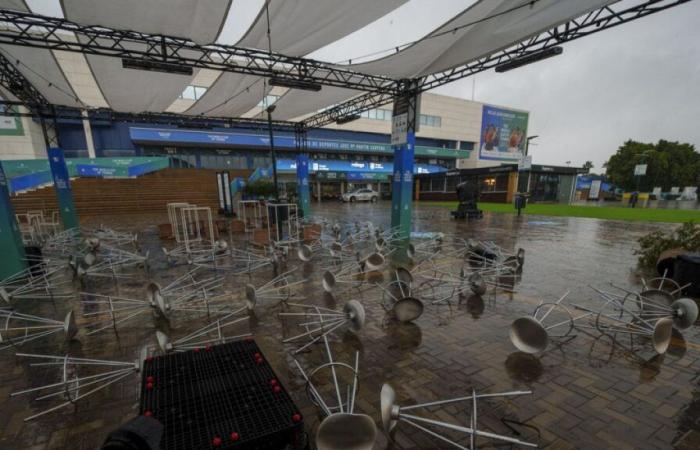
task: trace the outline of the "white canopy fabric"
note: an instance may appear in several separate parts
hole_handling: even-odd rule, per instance
[[[50,50],[1,44],[0,51],[49,102],[53,104],[79,107],[83,106],[76,100],[77,96],[70,84],[66,79],[53,54]]]
[[[4,9],[22,11],[28,11],[29,9],[26,4],[24,0],[0,0],[0,8]]]
[[[169,73],[152,72],[122,68],[122,61],[118,58],[91,55],[87,55],[87,59],[96,80],[105,99],[112,109],[122,112],[162,112],[166,110],[190,82],[192,76]],[[198,72],[195,68],[194,75]]]
[[[362,93],[361,91],[343,88],[328,86],[324,86],[321,91],[317,92],[305,91],[291,89],[275,103],[276,108],[272,116],[278,120],[290,120],[346,100]]]
[[[293,56],[301,56],[314,51],[366,25],[402,5],[408,0],[355,0],[351,1],[343,0],[271,0],[269,6],[271,37],[273,51]],[[204,95],[186,114],[200,114],[206,111],[210,114],[227,115],[236,112],[244,113],[253,108],[263,97],[261,78],[248,92],[241,92],[248,86],[257,81],[251,77],[233,73],[223,73]],[[263,7],[250,29],[236,46],[268,50],[266,9]],[[281,108],[302,112],[291,117],[315,111],[302,108],[300,103],[295,107],[287,106],[288,100],[286,95],[278,101]],[[310,103],[326,106],[336,101],[330,98],[323,103],[317,99]],[[221,107],[211,110],[215,106],[230,98],[232,99]],[[274,116],[282,118],[277,110]],[[346,90],[351,92],[350,96],[355,95],[356,91]],[[263,94],[269,93],[269,87]]]
[[[193,0],[129,0],[116,2],[109,0],[63,0],[64,14],[68,20],[147,32],[183,36],[195,40],[210,42],[215,40],[226,17],[226,13],[231,2],[227,0],[207,0],[200,2]],[[150,72],[123,68],[121,60],[117,58],[87,55],[87,61],[105,99],[112,109],[124,112],[164,112],[190,83],[193,77],[184,75],[156,72]],[[196,68],[192,76],[198,72]],[[190,36],[184,34],[195,34]]]
[[[441,36],[422,40],[390,56],[366,63],[343,66],[364,73],[388,76],[394,78],[408,78],[440,72],[472,61],[500,50],[550,28],[617,0],[540,0],[532,5],[506,12],[515,7],[528,4],[527,0],[481,0],[430,34],[448,33]],[[454,32],[448,31],[465,26]]]
[[[232,0],[61,0],[65,16],[69,20],[85,25],[98,25],[118,29],[128,30],[186,38],[200,44],[214,43],[224,25]]]
[[[343,66],[365,73],[388,76],[396,79],[424,76],[464,64],[506,48],[531,36],[616,0],[539,0],[532,4],[527,0],[480,0],[434,31],[429,36],[446,32],[441,36],[424,39],[390,56],[366,63]],[[235,13],[236,4],[228,0],[60,0],[66,19],[80,23],[183,37],[202,43],[215,42],[232,7]],[[357,30],[404,4],[408,0],[268,0],[273,51],[295,56],[305,55]],[[85,55],[102,94],[112,109],[126,112],[165,111],[192,81],[192,76],[124,69],[119,58]],[[239,116],[257,104],[265,94],[257,77],[233,73],[222,73],[205,94],[185,113]],[[18,67],[52,103],[68,105],[76,104],[74,92],[50,50],[2,46],[11,59],[23,61]],[[319,93],[291,90],[276,102],[275,119],[296,118],[343,101],[361,93],[350,89],[325,86]],[[246,34],[236,45],[267,50],[267,16],[264,7]],[[1,8],[28,10],[23,0],[0,0]]]
[[[273,51],[293,56],[305,55],[357,30],[397,8],[408,0],[270,0],[269,11],[272,47]],[[262,8],[255,22],[237,45],[244,47],[268,50],[267,29],[267,17],[265,8]]]
[[[238,117],[256,106],[269,91],[268,86],[263,94],[263,80],[258,77],[234,73],[222,73],[217,80],[207,91],[204,96],[185,112],[187,114]]]

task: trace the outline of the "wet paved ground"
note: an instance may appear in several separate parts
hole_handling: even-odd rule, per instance
[[[511,434],[501,417],[527,423],[531,428],[518,427],[524,440],[538,440],[543,448],[700,448],[700,326],[676,335],[668,354],[657,357],[648,346],[638,346],[636,355],[625,350],[626,339],[614,345],[609,339],[581,333],[572,341],[533,357],[516,351],[508,339],[508,328],[515,317],[531,313],[540,298],[551,302],[570,289],[570,299],[592,306],[595,298],[588,284],[602,287],[610,281],[629,287],[639,287],[634,251],[637,237],[666,225],[546,217],[488,214],[480,221],[454,222],[446,209],[423,207],[415,212],[415,230],[436,231],[495,242],[506,248],[525,248],[526,258],[522,279],[515,294],[499,293],[465,299],[450,306],[427,306],[424,314],[413,324],[396,324],[388,322],[374,292],[338,295],[336,301],[320,295],[320,271],[311,264],[300,269],[309,280],[302,290],[309,303],[340,306],[351,297],[362,301],[367,311],[367,326],[356,335],[350,332],[336,334],[331,341],[336,359],[350,362],[355,351],[360,351],[360,387],[355,409],[379,421],[379,393],[383,382],[390,382],[397,391],[399,405],[470,394],[472,386],[479,392],[533,389],[533,395],[511,400],[481,401],[479,427],[496,433]],[[137,376],[61,411],[29,423],[22,419],[41,410],[40,404],[29,402],[29,397],[8,397],[10,392],[57,379],[46,371],[30,367],[10,350],[0,354],[0,449],[96,449],[109,431],[137,413]],[[279,320],[277,306],[261,304],[248,324],[264,353],[303,413],[310,436],[318,425],[318,414],[306,396],[303,383],[281,338],[297,330],[293,323]],[[106,332],[65,345],[58,341],[24,346],[22,352],[58,354],[127,361],[135,360],[142,344],[154,344],[152,319],[146,317],[120,329],[120,333]],[[150,269],[155,278],[164,282],[185,270],[182,266],[168,270],[160,249],[156,225],[165,221],[165,214],[98,220],[111,227],[139,231],[142,247],[154,256]],[[317,214],[338,220],[370,220],[380,227],[389,225],[389,203],[341,205],[335,204],[313,205]],[[447,448],[434,439],[401,423],[392,442],[379,430],[376,449]],[[466,410],[452,406],[433,412],[438,419],[469,425]],[[139,278],[120,284],[119,294],[143,299],[145,279]],[[170,324],[172,335],[182,335],[204,324],[203,320],[174,319]],[[306,369],[325,361],[320,347],[297,357]],[[56,318],[70,306],[45,304],[32,310]],[[96,292],[115,292],[109,282],[91,283],[86,289]],[[226,288],[239,292],[246,277],[229,277]],[[261,284],[273,275],[269,268],[253,275],[254,284]],[[494,442],[480,438],[479,447],[489,448]],[[298,265],[294,257],[289,266]]]

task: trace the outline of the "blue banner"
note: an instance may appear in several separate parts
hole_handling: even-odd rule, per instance
[[[127,175],[130,177],[136,177],[148,173],[156,171],[167,168],[169,165],[169,158],[157,158],[152,161],[134,165],[129,166],[127,169]]]
[[[52,180],[51,172],[47,170],[47,171],[38,172],[17,176],[9,180],[9,186],[10,192],[15,193],[25,190],[35,188],[42,185],[51,184]]]
[[[309,170],[311,173],[324,172],[345,172],[349,173],[353,172],[362,173],[384,173],[389,174],[393,172],[394,163],[389,162],[354,161],[336,160],[309,160]],[[426,174],[443,172],[448,170],[441,166],[428,164],[415,164],[413,171],[416,174]],[[296,171],[296,161],[289,159],[277,159],[277,168],[278,172],[292,172]]]
[[[296,171],[297,179],[298,201],[299,207],[301,210],[302,217],[308,217],[310,214],[310,200],[309,177],[309,159],[307,155],[299,154],[296,158]]]
[[[262,147],[269,148],[269,135],[193,130],[147,128],[129,127],[130,139],[136,143],[147,144],[203,146],[222,148],[235,146],[246,147]],[[392,154],[392,149],[389,143],[366,142],[313,138],[307,138],[307,148],[313,150]],[[424,156],[448,158],[469,158],[470,150],[465,150],[435,147],[419,146],[415,148],[415,153],[420,156]],[[284,149],[293,149],[297,147],[294,135],[290,134],[275,133],[274,147]]]
[[[117,176],[119,168],[113,167],[94,165],[89,165],[79,164],[75,165],[75,169],[78,176],[83,177],[113,177]]]
[[[77,228],[79,227],[78,217],[76,212],[71,189],[69,175],[62,148],[49,148],[48,152],[50,168],[53,175],[55,189],[58,201],[59,211],[64,229]]]

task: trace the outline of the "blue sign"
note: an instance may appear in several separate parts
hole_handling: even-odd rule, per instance
[[[79,164],[75,166],[78,175],[82,177],[112,177],[116,176],[117,172],[117,167],[112,167],[93,165],[87,165]]]
[[[310,160],[309,165],[309,171],[313,173],[321,172],[374,173],[384,173],[389,174],[393,172],[394,162],[351,161],[341,160],[323,160]],[[448,170],[441,166],[428,164],[415,164],[413,171],[414,174],[426,174],[443,172]],[[289,159],[277,159],[277,170],[283,172],[292,172],[297,170],[296,161]]]
[[[233,146],[250,147],[269,147],[269,135],[193,130],[129,127],[130,139],[136,143],[170,145],[175,144],[224,148]],[[366,142],[312,138],[308,138],[306,142],[307,149],[346,152],[358,152],[392,154],[392,149],[389,143]],[[414,148],[416,154],[422,156],[452,158],[469,158],[469,150],[419,146]],[[293,149],[297,148],[294,135],[282,133],[275,133],[274,140],[274,147],[282,149]]]
[[[400,236],[404,238],[409,238],[411,230],[412,197],[413,193],[414,156],[415,136],[415,132],[409,129],[406,134],[407,143],[395,146],[394,160],[396,164],[393,169],[392,182],[392,201],[391,222],[392,228],[399,228]]]

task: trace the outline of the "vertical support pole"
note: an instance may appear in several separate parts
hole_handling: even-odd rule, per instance
[[[402,239],[407,241],[410,239],[411,225],[412,203],[413,174],[414,162],[415,132],[407,131],[407,142],[394,147],[394,168],[392,182],[392,228],[398,227]]]
[[[392,180],[392,229],[397,227],[404,249],[410,241],[412,208],[415,137],[418,127],[420,99],[413,86],[404,86],[404,93],[395,97],[394,101],[392,123],[392,144],[394,148],[394,166]],[[401,257],[406,255],[396,255]]]
[[[280,204],[279,195],[279,191],[277,175],[277,166],[275,149],[274,144],[274,138],[272,122],[272,118],[271,114],[275,109],[275,105],[270,105],[266,110],[267,114],[269,137],[269,144],[271,160],[273,177],[273,182],[275,193],[275,202]]]
[[[298,199],[298,204],[302,217],[307,217],[311,214],[310,207],[309,176],[309,157],[305,154],[298,154],[296,158],[296,170]]]
[[[295,128],[295,141],[297,153],[296,162],[297,195],[298,199],[297,205],[302,218],[311,216],[311,207],[310,202],[311,198],[310,191],[309,166],[309,159],[307,151],[307,137],[305,128],[301,125]]]
[[[27,262],[25,258],[25,253],[20,231],[15,216],[14,209],[11,203],[8,184],[1,161],[0,162],[0,254],[2,254],[2,258],[0,258],[0,279],[4,279],[14,274],[23,270],[27,267]]]
[[[49,162],[54,182],[59,207],[59,211],[64,229],[79,228],[79,223],[75,207],[70,184],[69,175],[62,148],[53,147],[48,149]]]
[[[92,133],[91,124],[89,118],[88,111],[83,109],[82,114],[83,119],[82,121],[85,137],[88,155],[88,157],[93,159],[96,158],[95,148]]]
[[[317,174],[317,200],[320,205],[321,202],[321,183],[318,179],[318,171]]]

